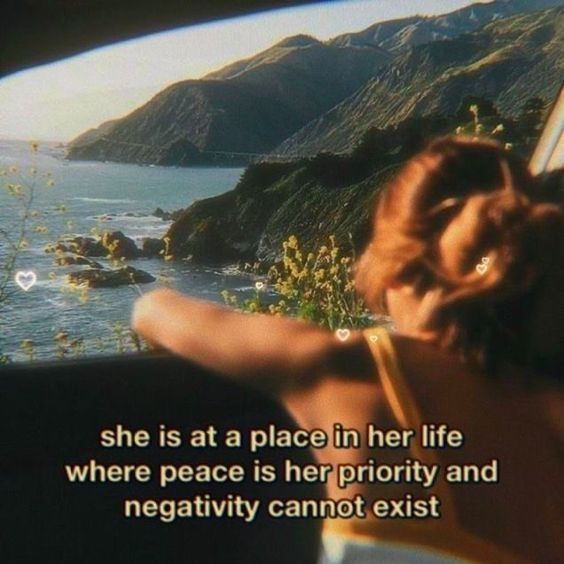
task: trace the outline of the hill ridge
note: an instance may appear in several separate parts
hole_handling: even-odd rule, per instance
[[[278,154],[314,154],[320,151],[345,152],[355,146],[369,127],[387,127],[412,116],[428,115],[438,111],[454,115],[463,98],[469,95],[488,97],[507,115],[515,115],[527,98],[537,95],[549,100],[557,93],[559,85],[559,68],[564,71],[561,56],[564,38],[564,6],[547,10],[519,15],[492,22],[476,31],[442,42],[434,42],[415,47],[396,57],[357,91],[324,114],[299,130],[272,151]]]
[[[422,94],[430,89],[425,79],[436,75],[436,68],[443,68],[441,58],[454,55],[444,52],[443,40],[420,44],[422,25],[444,26],[460,38],[468,25],[496,25],[507,18],[498,18],[500,11],[530,10],[539,4],[538,0],[497,0],[489,4],[476,4],[444,15],[427,17],[417,16],[374,24],[363,31],[347,34],[325,41],[303,34],[288,37],[256,55],[230,64],[199,79],[187,79],[168,86],[125,117],[110,121],[81,135],[68,145],[68,158],[154,164],[207,164],[206,154],[234,153],[262,154],[270,152],[278,154],[308,154],[317,150],[347,150],[357,142],[358,135],[353,122],[367,118],[355,109],[347,119],[343,112],[352,99],[361,99],[367,88],[374,88],[374,80],[384,81],[394,96],[379,92],[380,106],[372,104],[371,111],[381,113],[377,120],[372,115],[364,125],[390,124],[388,105],[395,107],[400,119],[409,115],[410,106],[418,106],[417,98],[396,97],[395,81],[387,69],[394,68],[401,83],[402,63],[407,55],[417,58],[417,51],[428,58],[414,76]],[[344,141],[327,140],[327,131],[346,121],[341,137],[348,136]],[[241,164],[228,159],[225,163],[214,160],[208,164]],[[400,111],[393,99],[402,100],[405,107]],[[553,4],[558,0],[540,0],[540,4]],[[460,50],[464,39],[454,44]],[[445,94],[440,99],[450,103]],[[429,76],[422,75],[423,67]]]

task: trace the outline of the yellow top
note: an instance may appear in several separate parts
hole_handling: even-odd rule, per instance
[[[511,554],[508,550],[493,543],[463,530],[459,523],[453,498],[449,486],[442,480],[438,479],[433,492],[440,498],[442,514],[440,519],[429,519],[421,521],[370,519],[326,520],[324,524],[324,532],[333,533],[347,537],[376,540],[418,546],[434,552],[464,561],[503,564],[525,563],[527,559]],[[396,354],[387,331],[382,328],[375,328],[364,331],[367,342],[374,357],[378,371],[378,378],[392,413],[400,426],[406,429],[420,429],[422,421],[419,411],[408,386],[400,370]],[[412,448],[414,456],[428,464],[439,464],[434,450],[424,450],[416,441]]]

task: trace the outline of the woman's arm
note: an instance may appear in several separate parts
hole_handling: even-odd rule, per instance
[[[150,342],[195,362],[207,368],[238,380],[244,381],[262,390],[278,396],[289,390],[310,386],[322,376],[330,374],[337,375],[351,368],[350,359],[354,358],[353,366],[358,364],[366,350],[362,334],[353,332],[346,342],[339,341],[333,334],[314,325],[286,318],[255,314],[243,314],[222,306],[194,299],[170,290],[156,290],[141,297],[135,304],[132,319],[133,329]]]

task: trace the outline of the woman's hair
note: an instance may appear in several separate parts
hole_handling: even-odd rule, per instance
[[[385,288],[409,285],[422,301],[415,324],[441,346],[459,350],[484,366],[500,356],[530,362],[536,354],[528,345],[539,340],[530,330],[544,330],[533,316],[547,296],[543,292],[547,278],[562,270],[563,256],[564,215],[560,206],[540,199],[541,191],[537,180],[530,175],[525,162],[496,143],[456,136],[438,139],[408,162],[382,194],[376,208],[372,240],[357,264],[356,285],[372,311],[382,311]],[[554,329],[561,339],[563,320]],[[561,293],[559,307],[563,307]]]

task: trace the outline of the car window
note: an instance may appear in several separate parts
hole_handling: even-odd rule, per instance
[[[557,0],[527,0],[517,3],[421,0],[410,4],[374,1],[330,2],[260,13],[183,28],[93,50],[71,58],[7,76],[0,81],[0,363],[11,363],[128,353],[149,348],[128,327],[133,300],[150,289],[165,286],[252,313],[295,315],[336,331],[388,322],[370,314],[354,292],[353,259],[366,243],[373,200],[390,176],[431,137],[448,133],[492,138],[524,156],[530,156],[560,85],[558,79],[563,8]]]

